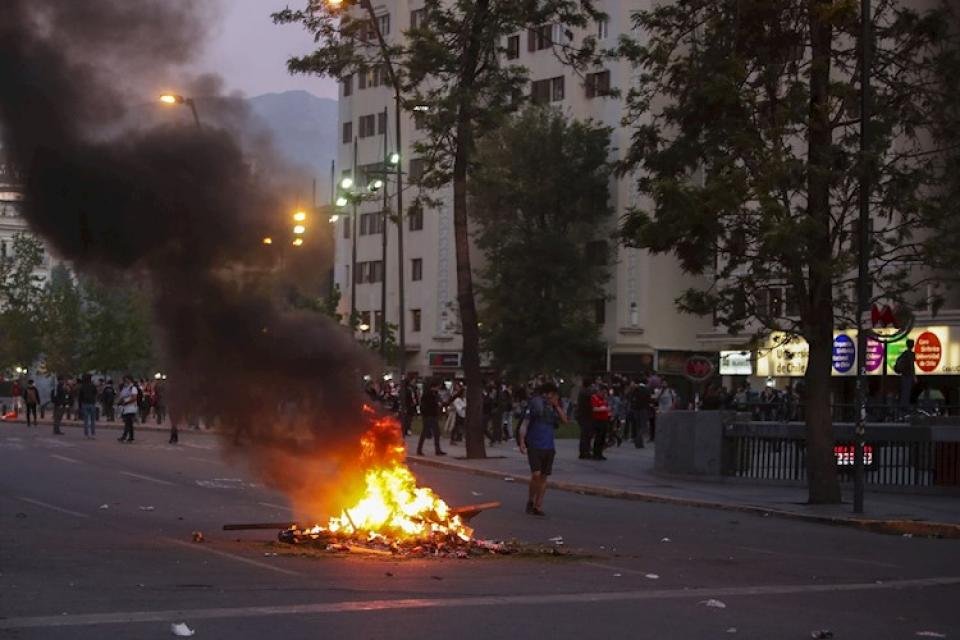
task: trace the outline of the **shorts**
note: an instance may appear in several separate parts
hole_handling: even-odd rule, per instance
[[[555,449],[548,449],[528,448],[527,453],[528,460],[531,472],[538,472],[545,476],[552,474],[552,467],[555,455]]]

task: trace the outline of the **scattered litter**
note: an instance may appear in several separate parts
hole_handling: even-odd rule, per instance
[[[719,600],[715,599],[709,599],[704,601],[700,601],[701,604],[705,604],[707,607],[714,608],[722,608],[720,609],[726,608],[727,605],[723,602]]]
[[[601,545],[600,548],[601,550],[605,550],[606,548],[605,546]]]
[[[622,574],[620,573],[615,573],[614,572],[613,577],[622,577]]]
[[[912,538],[913,536],[914,535],[910,533],[909,533],[902,534],[902,537],[907,538]]]
[[[818,640],[827,640],[831,639],[835,636],[832,631],[825,629],[823,630],[815,630],[811,632],[811,638]]]
[[[657,574],[651,573],[647,573],[646,575],[645,573],[645,578],[653,580],[657,580],[660,576]]]
[[[105,510],[110,508],[109,505],[109,504],[104,503],[106,504],[101,504],[98,508],[101,510]]]
[[[471,491],[471,494],[474,496],[481,496],[484,494],[480,492]]]
[[[192,536],[193,542],[198,543],[203,543],[205,540],[204,535],[201,531],[197,530],[192,532]]]
[[[394,577],[394,574],[391,572],[385,572],[385,576],[388,577]]]
[[[195,630],[188,627],[186,623],[175,623],[171,624],[171,631],[175,636],[182,637],[189,637],[195,635]]]
[[[149,512],[155,510],[155,506],[141,506],[138,508],[142,511],[146,511]]]
[[[432,574],[431,579],[441,581],[439,580],[443,580],[444,579],[440,576],[433,575]]]
[[[918,631],[915,635],[919,637],[940,638],[947,638],[946,634],[941,633],[933,631]]]
[[[726,628],[726,633],[730,634],[734,634],[737,633],[737,628],[735,627],[731,627],[727,629]]]
[[[669,538],[667,537],[663,537],[660,542],[663,543],[670,543],[673,541]]]
[[[511,477],[507,476],[509,477],[505,477],[502,479],[506,482],[513,482],[515,481],[515,477]]]
[[[265,558],[266,557],[275,557],[279,555],[275,552],[267,552],[263,554]]]
[[[563,537],[558,535],[558,536],[553,537],[548,539],[548,541],[553,543],[558,546],[562,546],[564,544],[564,540]]]

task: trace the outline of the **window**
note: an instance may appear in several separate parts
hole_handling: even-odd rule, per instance
[[[414,120],[414,126],[415,130],[422,130],[426,128],[426,113],[423,111],[415,111],[413,116]]]
[[[423,229],[423,211],[421,207],[417,206],[408,213],[408,231],[418,231]]]
[[[422,179],[424,171],[424,163],[422,158],[413,158],[409,161],[408,178],[411,183],[417,183]]]
[[[411,260],[411,281],[421,281],[423,278],[423,263],[422,258],[415,258]]]
[[[352,95],[353,83],[353,75],[351,74],[343,78],[341,82],[343,90],[343,96],[348,97]]]
[[[391,14],[387,13],[382,15],[377,18],[381,35],[385,36],[389,35],[390,31],[390,15]]]
[[[551,101],[560,101],[564,99],[564,76],[556,77],[551,80]]]
[[[363,138],[375,135],[376,114],[371,114],[369,115],[361,116],[359,119],[359,138]]]
[[[608,262],[608,243],[604,240],[589,241],[585,246],[585,257],[588,264],[593,265],[606,265]]]
[[[377,134],[382,135],[386,133],[387,125],[387,112],[381,112],[377,114]]]
[[[344,280],[346,287],[347,287],[351,286],[350,271],[350,265],[348,264],[344,266],[345,276]]]
[[[553,45],[552,38],[552,25],[548,24],[534,28],[528,29],[528,51],[533,52],[549,48]]]
[[[418,9],[410,12],[410,29],[422,28],[424,23],[425,15],[425,9]]]
[[[596,20],[596,34],[598,39],[603,39],[609,36],[609,22],[607,18]]]
[[[343,225],[343,238],[348,240],[351,236],[351,221],[349,217],[345,216],[341,218]]]
[[[586,79],[586,98],[592,98],[602,96],[609,95],[610,91],[610,73],[608,69],[603,71],[587,74]]]
[[[595,323],[598,325],[603,325],[606,321],[606,298],[599,298],[594,301],[594,307]]]
[[[379,334],[382,328],[383,320],[383,314],[381,310],[377,310],[373,312],[373,330]]]
[[[342,123],[342,143],[346,144],[352,141],[353,137],[352,121]]]
[[[360,215],[359,224],[359,235],[375,235],[383,232],[383,212],[377,212],[375,213],[364,213]]]
[[[506,53],[507,60],[513,60],[519,58],[520,52],[520,35],[512,35],[507,38]]]
[[[365,262],[361,262],[357,264],[356,281],[357,284],[382,282],[384,273],[382,261],[369,261]]]
[[[410,309],[411,317],[411,333],[419,333],[421,330],[422,314],[420,309]]]
[[[365,69],[361,69],[358,73],[358,89],[361,90],[366,89],[367,85],[367,72]]]
[[[800,314],[800,300],[795,288],[791,286],[785,288],[785,316],[790,317],[798,317]]]
[[[369,263],[370,265],[370,282],[375,283],[382,282],[384,278],[384,265],[382,261],[373,261]]]

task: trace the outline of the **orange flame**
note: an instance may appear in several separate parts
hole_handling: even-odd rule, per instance
[[[318,525],[305,532],[309,534],[332,533],[351,538],[411,543],[426,542],[446,537],[455,536],[464,541],[472,540],[473,530],[464,523],[460,516],[452,513],[450,507],[429,488],[417,486],[416,479],[407,466],[399,426],[392,417],[373,418],[370,429],[361,437],[359,463],[364,472],[364,487],[362,495],[352,506],[343,509],[339,516],[331,517],[325,527]],[[365,415],[372,418],[374,413],[372,408],[364,406]]]

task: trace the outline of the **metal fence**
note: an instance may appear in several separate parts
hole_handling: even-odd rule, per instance
[[[913,425],[868,424],[866,430],[866,445],[864,451],[866,485],[892,487],[960,487],[960,427],[934,424]],[[804,425],[795,423],[735,422],[724,427],[722,470],[725,476],[770,480],[806,481],[806,430]],[[854,459],[853,449],[854,437],[853,424],[835,424],[834,455],[842,482],[852,482]]]
[[[867,421],[878,423],[906,423],[915,418],[938,417],[960,417],[960,405],[948,405],[938,402],[925,402],[921,400],[907,408],[894,404],[880,404],[874,401],[869,401],[866,408]],[[781,422],[804,421],[804,407],[799,403],[781,401],[770,402],[752,401],[733,405],[732,410],[749,415],[749,420],[767,422]],[[834,423],[853,422],[856,416],[856,404],[831,404],[831,415]]]

